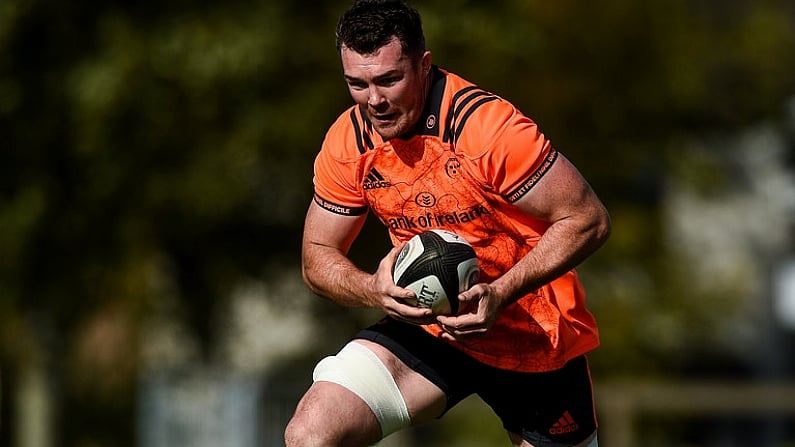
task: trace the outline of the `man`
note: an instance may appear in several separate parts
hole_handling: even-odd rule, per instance
[[[306,216],[302,253],[304,279],[312,291],[344,306],[382,309],[386,318],[361,332],[336,355],[322,360],[315,368],[313,384],[301,400],[284,434],[287,446],[368,446],[397,430],[431,421],[474,392],[500,416],[513,446],[596,446],[596,423],[586,354],[599,344],[595,321],[585,306],[584,292],[573,268],[603,244],[611,229],[607,211],[575,167],[541,134],[535,123],[506,101],[432,64],[417,11],[398,0],[358,0],[342,15],[336,31],[344,78],[355,105],[341,115],[329,130],[315,162],[315,195]],[[391,273],[398,251],[410,237],[433,227],[457,232],[472,244],[479,258],[482,282],[460,294],[461,310],[458,315],[440,316],[405,303],[414,292],[395,286]],[[382,260],[374,274],[360,270],[346,256],[370,211],[387,227],[394,247]]]

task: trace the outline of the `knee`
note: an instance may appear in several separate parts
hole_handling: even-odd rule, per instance
[[[290,447],[294,447],[298,445],[297,442],[298,436],[297,429],[294,425],[292,419],[286,427],[284,431],[284,440],[285,446]]]
[[[285,446],[288,447],[305,447],[321,445],[318,439],[313,439],[319,435],[319,433],[311,428],[308,419],[296,413],[291,419],[286,426],[284,434]]]
[[[335,421],[309,408],[303,408],[299,408],[288,423],[284,432],[285,447],[324,447],[354,445],[360,444],[351,440],[349,431],[343,421]]]
[[[367,407],[362,403],[360,410],[341,404],[333,399],[329,401],[333,404],[339,405],[339,408],[322,405],[313,405],[314,398],[305,396],[299,404],[296,411],[287,425],[284,432],[285,447],[310,447],[361,446],[372,445],[380,439],[380,431],[377,421]],[[366,410],[367,414],[362,414]]]
[[[298,441],[301,439],[301,434],[302,429],[300,424],[296,423],[294,418],[289,421],[289,422],[284,431],[284,436],[285,446],[290,447],[296,447],[300,445]]]

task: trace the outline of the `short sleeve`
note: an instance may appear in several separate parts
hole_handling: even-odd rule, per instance
[[[534,186],[557,158],[557,153],[533,120],[524,115],[507,101],[501,99],[483,105],[473,114],[462,133],[458,146],[473,163],[484,184],[489,188],[511,202],[517,201]]]
[[[322,207],[337,214],[350,215],[357,215],[365,213],[367,209],[367,205],[360,188],[359,173],[360,155],[352,139],[349,126],[344,126],[344,121],[340,120],[331,127],[314,162],[314,200]]]

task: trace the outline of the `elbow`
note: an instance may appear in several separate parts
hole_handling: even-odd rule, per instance
[[[609,238],[612,233],[612,224],[610,216],[607,210],[603,207],[596,221],[594,231],[594,239],[598,242],[599,247],[606,242]]]
[[[315,279],[312,269],[308,267],[306,263],[304,262],[301,267],[303,281],[310,291],[316,294],[320,294],[320,289]]]

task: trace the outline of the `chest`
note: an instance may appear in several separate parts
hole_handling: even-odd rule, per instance
[[[367,159],[362,167],[362,191],[372,212],[397,236],[409,236],[425,229],[475,225],[493,212],[491,195],[462,162],[450,146],[436,140],[419,138],[409,143],[398,145],[393,149],[377,152]]]

